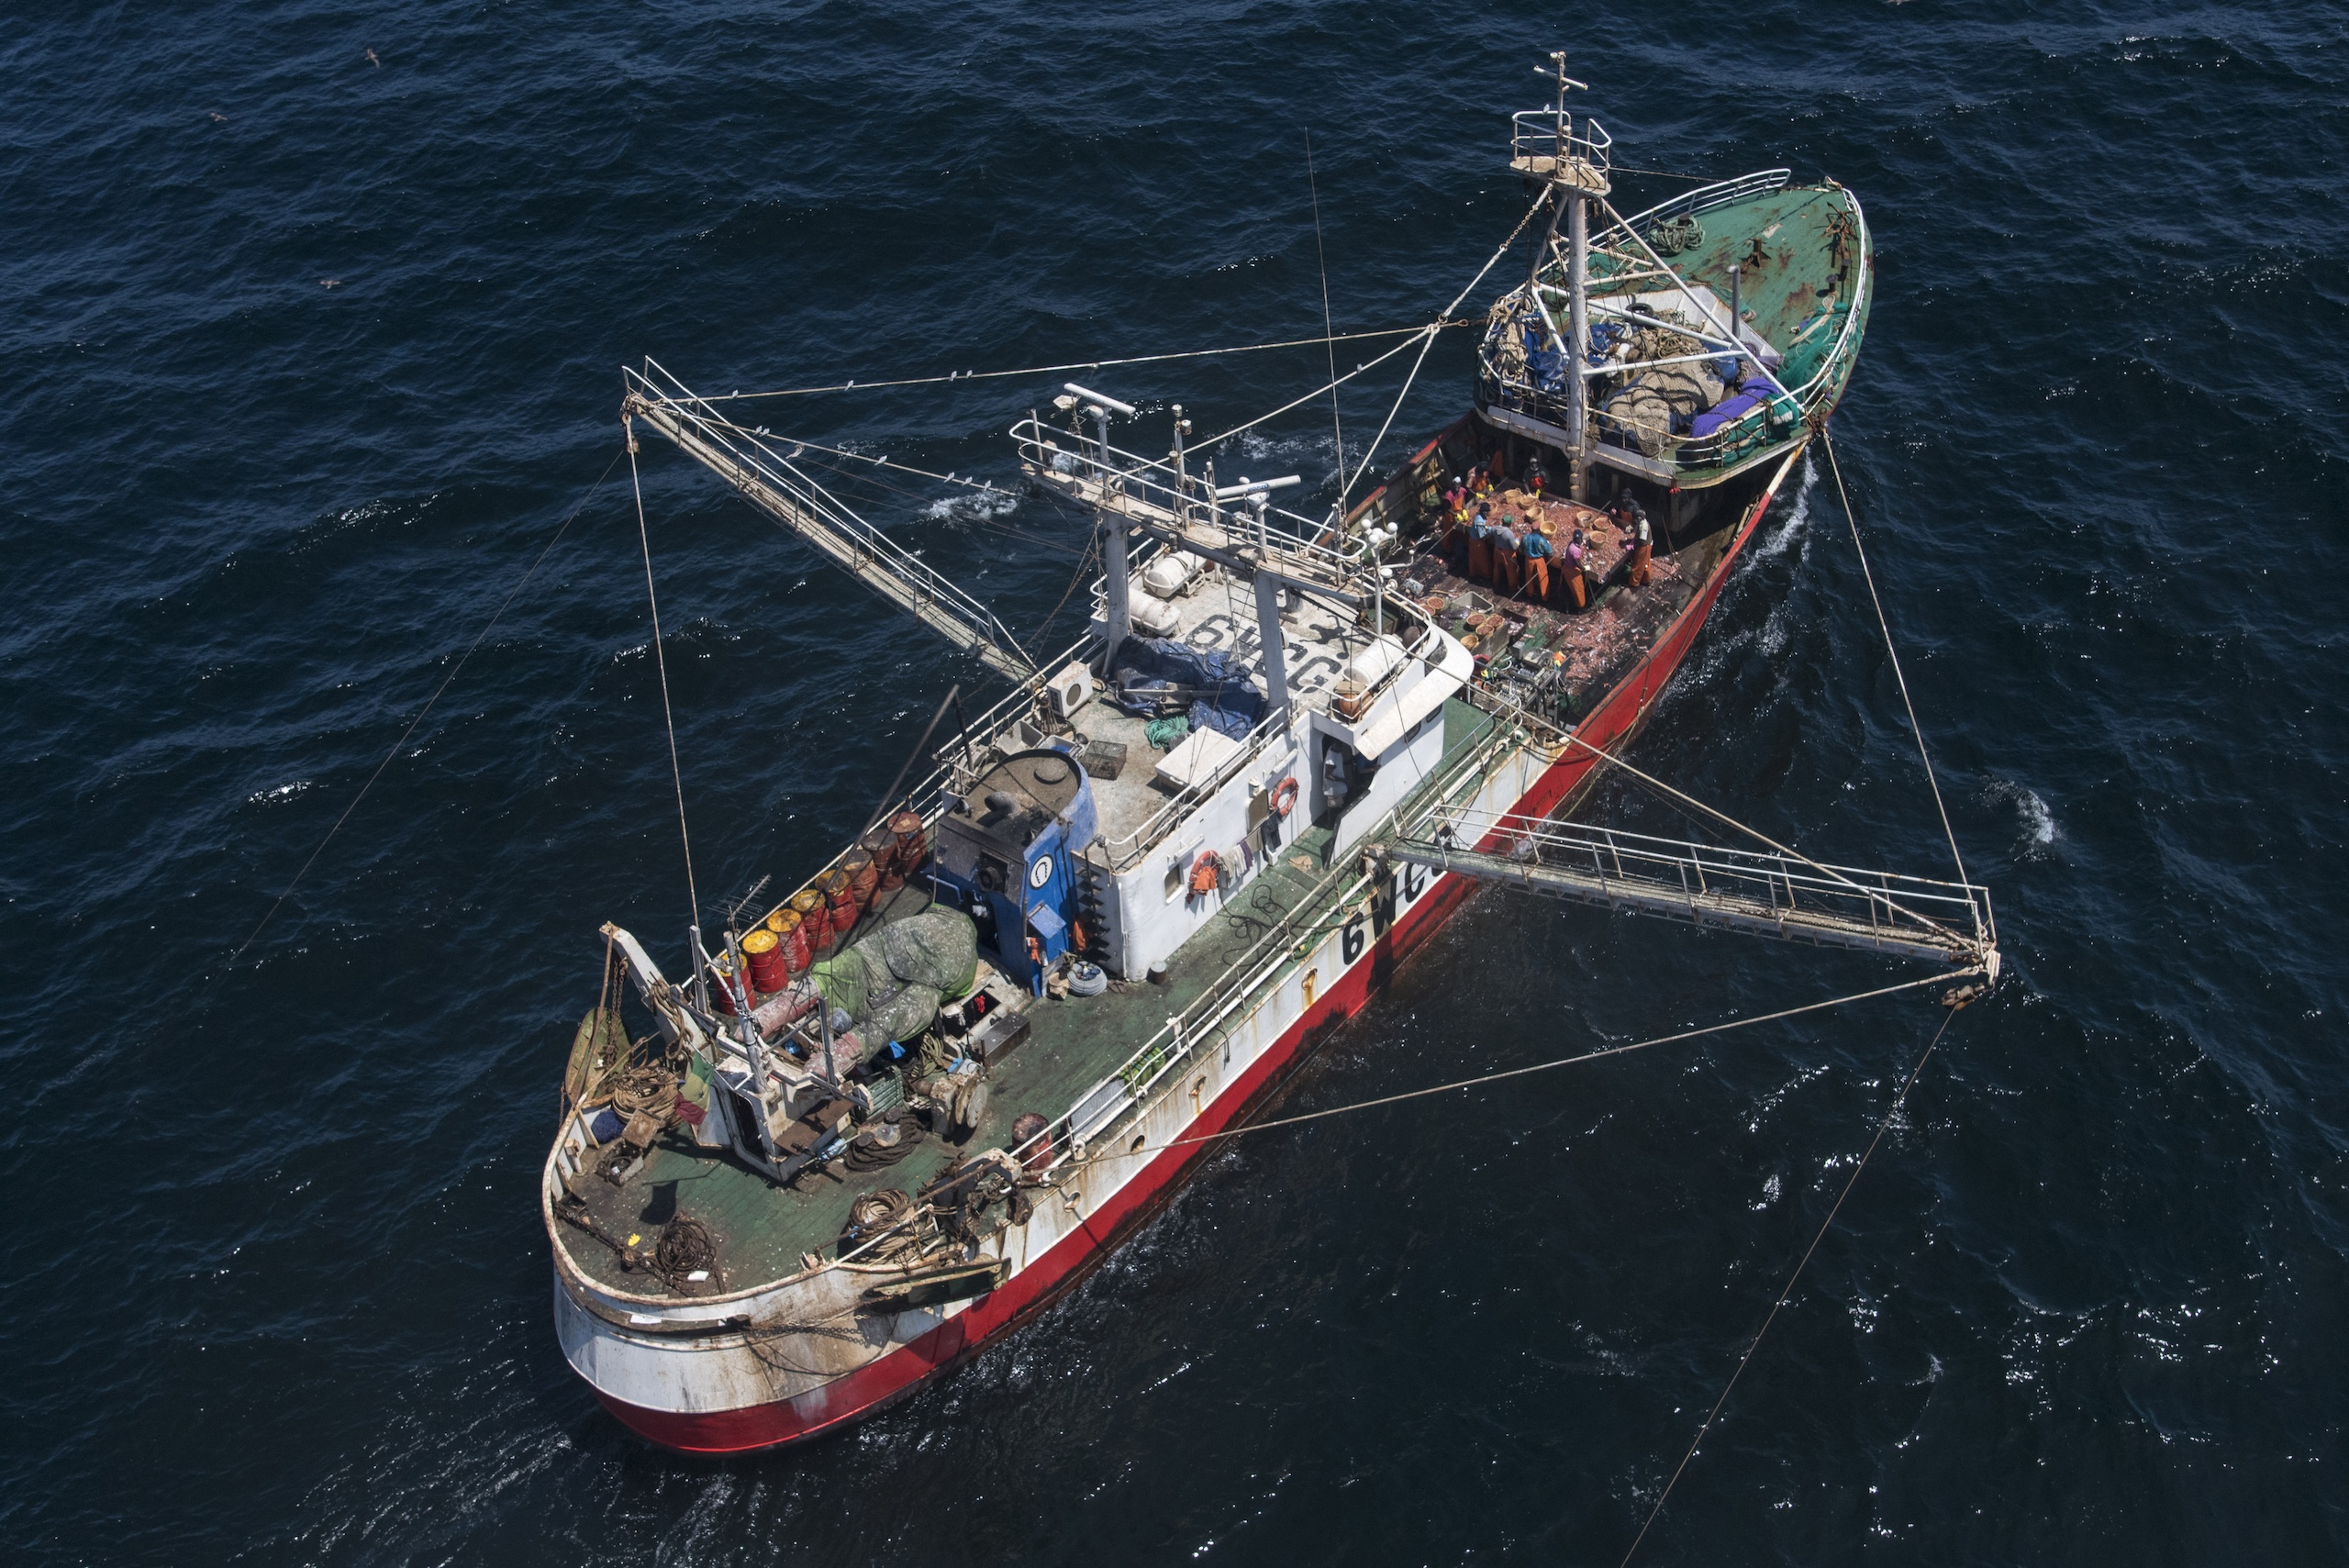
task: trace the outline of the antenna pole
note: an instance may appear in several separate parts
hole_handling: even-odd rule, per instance
[[[1587,279],[1587,204],[1580,190],[1571,190],[1564,199],[1569,203],[1568,220],[1569,350],[1567,412],[1570,444],[1570,498],[1578,503],[1587,502],[1586,414],[1588,395],[1585,346],[1588,340]]]
[[[1108,431],[1111,408],[1131,417],[1135,408],[1071,383],[1065,384],[1068,393],[1084,400],[1095,421],[1098,450],[1097,461],[1097,528],[1101,531],[1107,582],[1106,620],[1101,673],[1105,681],[1116,667],[1116,657],[1130,631],[1130,577],[1127,523],[1110,506],[1112,462]]]
[[[1191,426],[1184,417],[1183,406],[1177,404],[1173,406],[1174,426],[1174,457],[1176,477],[1175,491],[1178,500],[1180,531],[1188,531],[1191,520],[1191,506],[1186,458],[1186,439]]]

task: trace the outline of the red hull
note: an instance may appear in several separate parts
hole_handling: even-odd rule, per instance
[[[843,1426],[909,1394],[923,1381],[962,1361],[1042,1309],[1168,1199],[1204,1145],[1195,1143],[1165,1151],[1073,1232],[997,1289],[922,1338],[798,1399],[720,1412],[684,1413],[649,1409],[597,1393],[607,1408],[628,1428],[659,1445],[692,1454],[736,1453],[798,1442]],[[1214,1132],[1242,1118],[1308,1042],[1318,1041],[1360,1008],[1398,960],[1426,940],[1464,902],[1475,884],[1467,878],[1444,874],[1191,1127],[1197,1133]],[[1770,505],[1775,487],[1755,501],[1704,591],[1680,613],[1640,669],[1625,679],[1577,729],[1582,738],[1603,750],[1620,743],[1641,723],[1707,620],[1731,566]],[[1516,811],[1537,817],[1554,809],[1598,764],[1577,748],[1549,767],[1517,804]]]

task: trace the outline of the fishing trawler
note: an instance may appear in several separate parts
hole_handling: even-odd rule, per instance
[[[740,906],[664,968],[654,941],[607,924],[604,994],[579,1026],[541,1190],[562,1350],[613,1416],[654,1443],[699,1453],[754,1450],[815,1437],[878,1409],[1038,1314],[1164,1203],[1189,1168],[1487,880],[1606,907],[1922,961],[1938,979],[1996,978],[1989,897],[1979,886],[1822,865],[1786,847],[1671,841],[1575,821],[1570,809],[1620,756],[1698,634],[1731,567],[1850,381],[1873,283],[1867,226],[1851,193],[1768,170],[1619,216],[1604,129],[1570,112],[1562,59],[1554,105],[1515,117],[1510,162],[1539,192],[1524,221],[1535,262],[1483,316],[1473,406],[1361,498],[1309,518],[1275,504],[1295,479],[1223,481],[1175,406],[1162,457],[1119,448],[1111,425],[1142,417],[1111,393],[1073,383],[1008,432],[1024,481],[1089,511],[1102,563],[1085,633],[1067,650],[1032,659],[992,613],[852,511],[807,471],[808,448],[743,426],[652,362],[628,372],[624,417],[659,433],[1013,688],[926,755],[932,770],[790,893]],[[1507,242],[1452,306],[1402,344],[1421,353],[1512,246]]]

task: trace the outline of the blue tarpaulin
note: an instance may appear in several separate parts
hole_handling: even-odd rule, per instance
[[[1243,739],[1264,717],[1265,702],[1238,661],[1226,651],[1197,650],[1174,639],[1132,638],[1120,646],[1115,675],[1118,706],[1128,714],[1148,717],[1170,711],[1187,713],[1193,728],[1214,728],[1233,739]]]

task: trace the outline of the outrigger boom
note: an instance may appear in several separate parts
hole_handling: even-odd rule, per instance
[[[885,598],[1017,683],[1035,676],[1038,667],[993,613],[841,503],[760,432],[742,429],[648,359],[644,372],[624,370],[627,390],[622,407],[624,420],[639,417],[751,501]]]
[[[1988,890],[1976,885],[1837,867],[1820,867],[1795,856],[1729,849],[1551,819],[1499,818],[1447,811],[1404,829],[1372,848],[1372,856],[1598,906],[1818,945],[1956,963],[1996,977],[1998,958]],[[1497,848],[1474,848],[1497,837]]]

